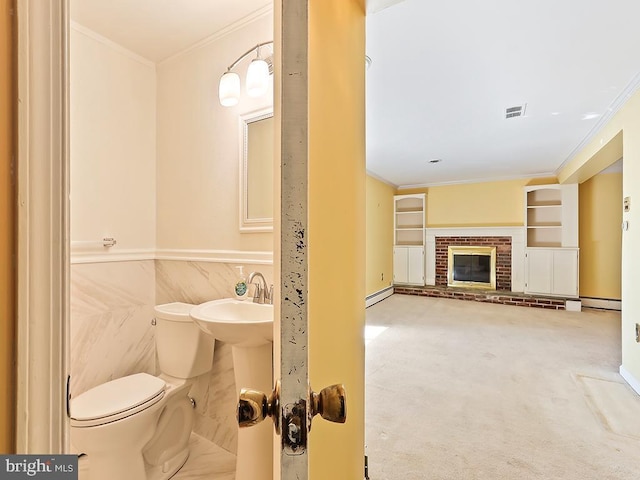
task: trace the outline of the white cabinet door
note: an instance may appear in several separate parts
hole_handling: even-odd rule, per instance
[[[425,266],[424,247],[394,247],[393,264],[394,282],[396,284],[424,285]]]
[[[409,274],[408,269],[408,247],[394,247],[393,264],[393,277],[394,283],[407,283]]]
[[[554,250],[553,253],[552,289],[551,293],[557,295],[574,297],[578,295],[578,250]]]
[[[420,247],[421,248],[409,248],[408,257],[408,284],[424,285],[424,249]]]
[[[536,248],[527,250],[525,269],[526,282],[525,287],[525,293],[574,297],[578,297],[578,249],[568,248]]]
[[[544,249],[528,249],[526,255],[526,274],[525,293],[543,294],[547,294],[551,293],[552,287],[551,283],[552,279],[552,269],[553,251]]]

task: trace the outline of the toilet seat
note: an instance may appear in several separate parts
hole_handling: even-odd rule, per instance
[[[164,397],[166,384],[163,380],[145,373],[140,373],[117,379],[95,387],[80,395],[70,402],[71,426],[84,427],[96,426],[113,422],[140,412],[160,401]]]

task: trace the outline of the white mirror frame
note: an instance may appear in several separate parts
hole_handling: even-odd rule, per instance
[[[273,217],[269,218],[250,218],[248,212],[249,198],[247,172],[248,174],[248,128],[249,124],[262,120],[273,117],[273,110],[271,107],[266,109],[249,112],[240,116],[240,138],[239,193],[240,231],[244,233],[273,231]]]

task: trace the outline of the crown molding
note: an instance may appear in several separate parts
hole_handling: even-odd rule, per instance
[[[528,175],[520,175],[496,177],[479,178],[466,180],[441,182],[430,183],[410,185],[403,185],[398,187],[399,191],[403,190],[421,188],[455,185],[483,183],[505,181],[530,179],[535,178],[556,177],[555,172],[545,172],[541,173]]]
[[[608,107],[606,112],[599,119],[597,123],[593,126],[582,140],[571,152],[563,162],[559,165],[554,174],[556,177],[573,158],[577,155],[593,140],[597,133],[601,131],[629,100],[640,88],[640,73],[638,73],[629,83],[625,89],[618,95]]]
[[[385,184],[397,189],[398,187],[399,186],[382,177],[367,169],[366,171],[366,175],[371,177]]]
[[[273,6],[269,4],[261,8],[205,38],[174,54],[173,54],[166,58],[159,61],[156,65],[161,65],[168,63],[193,51],[208,45],[234,32],[243,28],[257,20],[273,13]]]
[[[128,49],[117,43],[74,21],[70,21],[70,25],[71,29],[92,39],[99,42],[118,53],[119,53],[150,68],[155,70],[156,64],[152,61]]]

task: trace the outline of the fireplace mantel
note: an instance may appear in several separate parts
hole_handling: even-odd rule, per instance
[[[524,227],[457,227],[425,228],[426,244],[426,272],[425,279],[427,285],[436,285],[436,237],[471,237],[476,236],[480,237],[499,236],[511,237],[512,252],[511,253],[511,290],[515,292],[524,292],[525,231]]]

